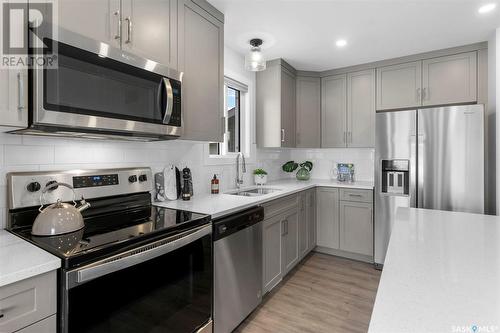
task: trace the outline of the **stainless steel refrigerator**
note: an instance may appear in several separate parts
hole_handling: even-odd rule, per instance
[[[377,112],[376,117],[375,182],[375,192],[374,261],[376,266],[383,265],[391,232],[398,207],[412,207],[465,212],[484,213],[484,105],[468,105],[401,111]]]

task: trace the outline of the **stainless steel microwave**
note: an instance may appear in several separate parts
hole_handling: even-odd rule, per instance
[[[163,140],[174,139],[182,135],[182,74],[154,61],[114,48],[107,44],[67,32],[58,41],[47,38],[43,40],[47,52],[52,52],[57,55],[57,64],[52,68],[35,65],[29,72],[28,78],[29,110],[29,127],[19,132],[31,134],[58,135],[94,138],[116,138],[134,140]]]

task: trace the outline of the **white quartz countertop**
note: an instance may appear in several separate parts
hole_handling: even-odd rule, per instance
[[[188,201],[179,200],[156,203],[154,204],[163,207],[191,211],[211,215],[213,219],[217,218],[269,201],[311,188],[318,187],[332,187],[347,188],[364,189],[373,190],[373,182],[363,181],[359,181],[352,183],[343,183],[332,180],[313,179],[308,181],[300,181],[293,179],[287,179],[268,183],[263,187],[267,188],[280,189],[278,191],[264,195],[253,197],[240,196],[221,193],[212,195],[195,195]],[[255,186],[247,188],[255,188]]]
[[[399,208],[392,233],[371,319],[369,333],[440,332],[465,332],[469,333],[488,332],[500,332],[500,218],[492,216],[409,208]]]
[[[62,265],[60,259],[22,239],[4,230],[0,230],[0,287],[51,271],[59,268]]]

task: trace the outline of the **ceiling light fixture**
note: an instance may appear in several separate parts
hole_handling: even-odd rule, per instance
[[[336,41],[336,46],[339,47],[343,47],[347,45],[347,41],[344,39],[340,39]]]
[[[496,4],[494,3],[488,3],[490,4],[486,4],[480,7],[479,6],[478,13],[483,14],[487,13],[495,9],[496,8]]]
[[[262,52],[260,47],[263,43],[262,39],[255,38],[250,40],[251,49],[249,53],[245,57],[245,69],[251,71],[262,71],[266,69],[266,60]]]

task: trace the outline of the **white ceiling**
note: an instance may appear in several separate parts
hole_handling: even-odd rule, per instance
[[[477,11],[480,5],[486,2],[499,2],[500,0],[309,0],[210,0],[208,1],[225,14],[225,45],[243,54],[249,49],[248,42],[252,37],[263,37],[265,54],[268,59],[283,58],[298,69],[320,71],[450,47],[488,40],[494,28],[500,27],[500,3],[493,12],[481,15]],[[348,40],[348,45],[342,49],[336,48],[335,41],[341,38]]]

